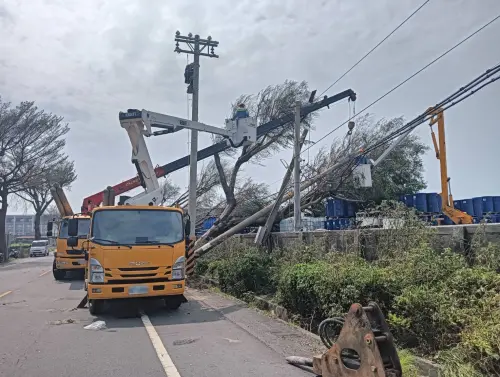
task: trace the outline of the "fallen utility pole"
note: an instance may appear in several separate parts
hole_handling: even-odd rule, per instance
[[[291,177],[292,172],[294,168],[294,161],[295,157],[292,157],[292,160],[288,166],[287,170],[284,177],[277,197],[269,215],[266,221],[265,225],[260,228],[256,236],[255,243],[260,246],[265,242],[269,235],[278,213],[281,204],[281,200],[285,194]],[[299,152],[307,136],[309,130],[306,128],[302,133],[300,141],[300,145]]]
[[[300,138],[298,149],[298,154],[294,149],[294,155],[288,167],[284,177],[274,205],[263,227],[259,227],[255,240],[255,243],[260,246],[266,241],[268,237],[271,232],[272,228],[277,216],[280,206],[280,201],[285,193],[290,180],[292,171],[295,167],[294,161],[296,156],[300,156],[300,152],[307,136],[309,130],[306,126]],[[312,91],[309,99],[309,103],[313,103],[316,92],[316,90]],[[300,107],[298,113],[299,118],[298,121],[301,123],[304,118],[300,116]],[[296,123],[297,124],[297,119],[295,119]],[[300,207],[300,200],[299,205]]]
[[[292,198],[294,194],[292,190],[274,204],[270,204],[225,232],[202,246],[195,250],[195,259],[203,255],[210,250],[223,242],[233,235],[242,230],[248,226],[252,225],[255,221],[269,213],[277,203],[280,204]],[[301,184],[300,191],[303,191],[325,177],[331,172],[339,167],[352,160],[358,154],[353,154],[341,160],[341,161]]]

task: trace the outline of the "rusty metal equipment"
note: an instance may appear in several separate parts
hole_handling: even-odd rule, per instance
[[[329,348],[326,352],[311,359],[293,356],[287,358],[288,363],[301,367],[312,367],[312,372],[319,376],[326,377],[402,377],[402,371],[398,355],[389,328],[379,307],[376,303],[370,302],[368,306],[364,307],[359,304],[353,304],[344,319],[342,328],[334,342],[325,334],[324,329],[321,338],[324,344]],[[329,322],[339,323],[338,319]]]

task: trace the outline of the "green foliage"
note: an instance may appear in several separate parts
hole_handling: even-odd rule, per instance
[[[418,377],[419,375],[419,370],[415,363],[415,356],[409,351],[405,349],[400,349],[402,350],[398,350],[398,353],[402,370],[402,376],[407,377]]]
[[[242,254],[239,258],[220,260],[216,265],[212,265],[216,271],[221,290],[240,298],[243,297],[246,292],[265,293],[269,292],[271,288],[271,272],[270,268],[271,264],[271,259],[266,255],[254,253]]]
[[[431,248],[432,231],[424,227],[407,210],[404,224],[399,228],[378,232],[377,246],[381,252],[373,262],[360,257],[357,251],[347,252],[331,252],[326,247],[329,243],[324,240],[308,245],[298,243],[270,253],[236,242],[224,244],[199,269],[219,278],[223,291],[244,298],[249,291],[260,293],[276,292],[276,298],[292,315],[296,315],[301,323],[313,329],[324,318],[343,315],[354,302],[365,304],[373,300],[381,306],[398,344],[422,355],[435,356],[443,366],[443,376],[486,376],[497,375],[500,368],[500,341],[497,335],[500,331],[500,276],[497,272],[500,247],[494,244],[477,243],[474,247],[475,265],[461,255],[445,250],[439,252]],[[413,355],[400,351],[405,376],[415,376]],[[401,208],[387,204],[385,211],[392,211],[395,219]],[[357,237],[370,236],[369,231],[364,234],[362,230]]]

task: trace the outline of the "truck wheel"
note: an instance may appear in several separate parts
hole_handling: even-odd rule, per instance
[[[66,274],[66,271],[62,270],[58,270],[56,267],[56,263],[54,260],[53,265],[53,275],[56,281],[59,281],[64,279]]]
[[[178,310],[181,305],[183,301],[182,297],[184,296],[180,295],[177,295],[175,296],[168,296],[164,298],[166,309],[171,310]]]
[[[93,315],[98,315],[102,313],[103,312],[104,304],[104,300],[88,300],[88,305],[90,314]]]

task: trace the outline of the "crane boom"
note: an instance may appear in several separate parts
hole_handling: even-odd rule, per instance
[[[349,89],[329,97],[325,96],[322,100],[306,105],[301,108],[301,116],[304,117],[316,111],[347,98],[353,101],[356,100],[356,94],[353,90]],[[274,119],[256,128],[256,137],[258,138],[271,132],[294,120],[294,113],[291,112],[280,118]],[[155,168],[156,177],[162,177],[190,165],[190,156],[188,155],[164,165]],[[231,144],[226,139],[198,151],[196,160],[200,161],[231,148]],[[121,195],[142,185],[139,175],[112,186],[115,195]],[[88,213],[93,207],[101,205],[103,199],[103,192],[101,191],[83,199],[81,210],[82,213]],[[178,131],[182,129],[180,124],[176,127],[171,127],[153,133],[159,135]]]
[[[444,116],[442,108],[429,108],[428,112],[431,116],[430,122],[431,134],[436,155],[436,157],[440,162],[441,186],[441,190],[442,212],[452,220],[456,224],[471,224],[474,222],[472,216],[458,209],[454,208],[453,198],[451,193],[450,184],[450,178],[448,177],[446,148],[445,129]],[[438,141],[437,139],[432,127],[432,126],[437,123],[438,133]]]
[[[50,188],[50,190],[51,194],[58,209],[61,217],[72,216],[74,215],[73,211],[69,202],[64,192],[61,187],[57,184]]]

